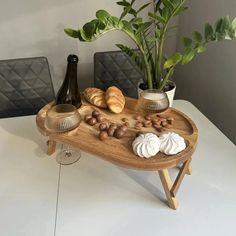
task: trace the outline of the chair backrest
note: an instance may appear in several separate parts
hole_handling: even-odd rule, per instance
[[[44,105],[55,99],[55,95],[52,82],[48,63],[47,58],[43,57],[37,57],[35,58],[27,58],[19,59],[1,60],[0,63],[0,118],[19,116],[36,114]]]
[[[120,51],[108,51],[106,52],[98,52],[94,54],[94,83],[95,87],[105,90],[110,86],[114,85],[120,88],[126,97],[127,96],[137,98],[137,83],[142,80],[143,74],[129,56],[127,56],[124,52]]]

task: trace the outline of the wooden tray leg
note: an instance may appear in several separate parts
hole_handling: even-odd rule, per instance
[[[192,167],[190,162],[186,171],[186,174],[191,175],[192,173]]]
[[[167,169],[162,169],[164,170],[159,170],[158,172],[164,189],[167,199],[169,207],[173,209],[177,209],[178,205],[178,203],[176,197],[173,197],[170,191],[171,191],[172,185],[173,185],[168,171]]]
[[[56,147],[56,142],[52,140],[49,139],[47,142],[48,147],[47,152],[48,155],[52,155],[55,151]]]

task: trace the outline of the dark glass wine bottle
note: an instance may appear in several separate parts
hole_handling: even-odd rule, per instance
[[[56,99],[56,104],[71,104],[78,108],[81,106],[81,99],[80,94],[78,89],[77,78],[77,71],[78,57],[75,55],[69,55],[67,58],[67,63],[68,61],[67,68],[65,78],[57,94]]]

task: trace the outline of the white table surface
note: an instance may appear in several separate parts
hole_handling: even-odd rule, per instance
[[[133,235],[137,236],[176,235],[219,235],[236,236],[235,224],[236,220],[236,146],[226,138],[212,123],[189,102],[179,100],[174,102],[174,107],[182,111],[194,120],[199,130],[199,143],[192,160],[193,174],[185,177],[177,195],[179,206],[176,211],[171,209],[166,205],[164,193],[157,172],[148,172],[123,169],[84,152],[79,162],[69,166],[59,166],[55,161],[54,157],[48,157],[45,153],[45,138],[40,135],[36,129],[34,116],[5,119],[0,119],[0,235],[9,236],[32,236],[36,235],[45,236],[53,235],[62,236],[128,236]],[[177,173],[176,168],[171,171],[173,178]]]

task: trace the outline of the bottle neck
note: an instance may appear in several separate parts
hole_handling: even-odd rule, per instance
[[[72,83],[78,84],[77,83],[77,63],[68,63],[67,67],[66,76],[71,82]]]

